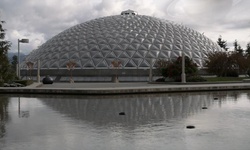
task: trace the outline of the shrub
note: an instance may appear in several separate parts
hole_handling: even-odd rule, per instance
[[[157,81],[155,82],[165,82],[165,78],[159,78],[155,80]]]
[[[182,57],[178,57],[177,59],[173,61],[159,60],[157,62],[157,67],[159,71],[160,71],[162,76],[166,78],[171,78],[175,80],[173,81],[179,82],[181,81],[182,67]],[[195,76],[198,72],[198,67],[190,58],[186,56],[185,59],[185,72],[187,77],[191,76]]]
[[[208,81],[206,79],[200,76],[192,76],[187,78],[187,82],[203,82]]]
[[[226,72],[227,73],[222,76],[226,77],[238,77],[239,75],[237,71],[235,70],[229,70]]]
[[[33,82],[33,80],[17,80],[13,82],[18,83],[19,83],[25,86],[31,85]]]

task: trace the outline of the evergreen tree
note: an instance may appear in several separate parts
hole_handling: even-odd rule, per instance
[[[10,70],[9,61],[7,55],[9,48],[10,50],[11,44],[10,42],[5,40],[5,31],[7,31],[3,28],[3,24],[6,22],[0,20],[0,61],[1,59],[0,64],[0,82],[7,81],[10,77]]]
[[[245,51],[248,56],[250,56],[250,42],[249,42],[246,47],[246,51]]]
[[[237,40],[235,40],[234,44],[233,42],[234,46],[234,50],[238,53],[243,54],[243,50],[240,45],[239,45]]]
[[[16,67],[18,63],[18,58],[15,54],[12,58],[12,62],[11,63],[13,71],[16,71],[17,67]]]
[[[226,51],[228,50],[227,46],[227,42],[224,40],[222,40],[222,36],[219,36],[217,43],[218,45]]]

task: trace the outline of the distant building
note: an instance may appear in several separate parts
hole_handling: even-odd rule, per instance
[[[151,16],[139,15],[134,10],[122,11],[121,15],[109,16],[88,21],[74,26],[60,33],[49,40],[37,49],[33,51],[27,56],[26,61],[21,64],[22,69],[21,72],[22,76],[25,76],[26,66],[27,61],[34,62],[34,72],[36,69],[38,59],[41,63],[41,76],[49,75],[58,81],[66,81],[71,73],[75,81],[110,81],[112,76],[118,75],[120,81],[147,81],[150,67],[150,62],[154,66],[156,60],[161,59],[171,60],[181,56],[182,51],[196,63],[199,67],[203,67],[204,61],[207,57],[208,52],[215,51],[221,51],[220,47],[202,34],[194,30],[179,24],[166,20],[156,18]],[[74,70],[70,73],[66,66],[70,61],[75,63]],[[113,65],[115,61],[120,63],[118,65],[115,70]]]

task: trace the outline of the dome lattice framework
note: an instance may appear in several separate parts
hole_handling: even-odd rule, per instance
[[[76,63],[75,69],[102,69],[111,68],[112,61],[117,60],[121,61],[121,68],[126,69],[141,69],[150,67],[150,59],[153,59],[153,63],[158,59],[166,59],[170,60],[181,56],[182,51],[184,51],[185,55],[192,59],[198,66],[202,67],[205,59],[206,59],[208,52],[220,50],[219,46],[203,35],[194,30],[179,24],[149,16],[138,15],[132,11],[128,10],[119,15],[105,17],[92,20],[72,27],[62,32],[51,39],[37,49],[33,51],[27,56],[26,61],[36,62],[39,59],[41,63],[41,69],[67,69],[66,65],[70,60]],[[26,68],[26,64],[24,62],[21,67]]]

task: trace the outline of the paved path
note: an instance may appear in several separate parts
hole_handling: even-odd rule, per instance
[[[156,93],[183,92],[206,91],[211,91],[232,90],[250,90],[250,83],[245,82],[225,83],[221,83],[211,84],[207,83],[197,84],[192,84],[188,83],[184,84],[179,83],[175,84],[171,83],[157,83],[137,82],[115,83],[108,82],[104,83],[89,83],[85,82],[83,83],[59,83],[49,84],[35,83],[31,85],[26,87],[14,88],[0,88],[0,93],[11,93],[34,94],[70,94],[93,95],[116,94],[125,94],[148,93]]]

